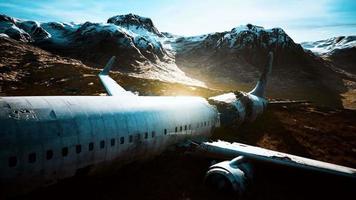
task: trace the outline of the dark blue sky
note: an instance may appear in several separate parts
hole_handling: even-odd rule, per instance
[[[195,35],[213,32],[230,30],[238,25],[250,23],[263,26],[266,28],[281,27],[297,42],[324,39],[330,37],[342,35],[356,35],[356,0],[267,0],[192,0],[127,0],[123,1],[119,0],[105,0],[101,1],[87,0],[78,1],[70,0],[37,0],[32,1],[10,0],[0,0],[0,13],[6,14],[18,18],[45,21],[86,22],[84,21],[104,22],[113,15],[132,13],[152,18],[154,23],[160,31],[167,31],[175,34],[186,35]]]

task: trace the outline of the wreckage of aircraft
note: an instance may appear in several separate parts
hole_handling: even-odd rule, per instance
[[[264,95],[268,76],[272,69],[273,54],[270,53],[268,63],[255,88],[250,92],[228,93],[207,99],[199,97],[188,97],[138,96],[126,90],[120,86],[108,75],[115,58],[110,60],[99,76],[109,96],[37,96],[15,97],[0,97],[0,181],[2,194],[7,195],[24,192],[38,187],[54,183],[58,180],[73,176],[78,173],[85,172],[89,174],[95,173],[108,166],[119,166],[125,163],[154,156],[163,151],[169,146],[189,140],[202,141],[210,136],[215,128],[229,124],[238,124],[248,121],[252,121],[266,109],[268,102]],[[356,170],[350,168],[241,144],[218,141],[216,142],[199,142],[197,150],[206,154],[225,155],[234,159],[211,166],[206,176],[206,181],[211,182],[224,180],[229,182],[235,192],[242,193],[252,173],[252,167],[248,160],[255,160],[308,169],[349,176],[355,178]]]

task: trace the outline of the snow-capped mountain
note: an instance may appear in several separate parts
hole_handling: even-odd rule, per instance
[[[356,48],[356,36],[338,36],[340,37],[335,37],[324,40],[317,41],[313,42],[302,42],[301,44],[303,48],[309,50],[318,55],[330,55],[337,52],[338,51],[346,49]]]
[[[266,56],[270,50],[275,52],[274,70],[280,70],[289,75],[284,77],[292,76],[296,70],[305,70],[304,75],[312,71],[308,67],[312,63],[308,63],[305,58],[310,57],[299,44],[297,44],[287,35],[283,29],[279,28],[266,29],[262,27],[249,24],[245,25],[239,26],[227,32],[215,33],[192,37],[181,37],[176,39],[173,44],[176,51],[176,62],[182,69],[200,80],[216,84],[229,85],[234,87],[253,83],[260,73],[266,61]],[[285,81],[289,82],[296,80],[297,76]],[[300,78],[305,80],[305,77]]]
[[[203,86],[204,84],[185,75],[175,64],[174,57],[169,50],[166,50],[164,42],[166,37],[158,31],[150,19],[131,14],[114,16],[108,19],[107,23],[96,23],[86,22],[82,24],[55,22],[40,23],[35,21],[29,21],[17,19],[4,15],[0,15],[0,33],[5,34],[14,39],[25,42],[29,42],[46,50],[81,59],[97,66],[102,65],[113,55],[118,56],[118,67],[113,70],[123,71],[131,75],[146,78],[150,78],[173,82],[178,82],[195,85]]]
[[[352,77],[356,78],[356,36],[338,36],[340,37],[335,37],[324,40],[313,42],[303,42],[302,45],[306,50],[310,50],[315,54],[326,60],[331,61],[335,70],[343,74],[348,77]]]
[[[236,27],[229,31],[213,33],[189,37],[180,36],[169,33],[161,32],[155,27],[151,19],[132,14],[114,16],[108,19],[106,23],[98,23],[86,22],[81,24],[57,22],[40,22],[17,19],[4,15],[0,15],[0,37],[7,37],[37,46],[52,53],[80,60],[89,67],[102,68],[109,58],[114,55],[119,59],[113,69],[131,76],[210,87],[224,89],[251,89],[264,67],[269,50],[274,52],[274,68],[272,78],[269,87],[271,96],[286,98],[311,99],[320,99],[320,95],[326,95],[330,101],[340,101],[334,94],[344,89],[343,83],[329,68],[325,67],[325,61],[316,56],[309,51],[304,51],[301,45],[295,43],[282,28],[266,29],[260,26],[249,24]],[[333,79],[334,85],[327,84]]]
[[[231,54],[239,53],[247,62],[230,63],[235,68],[241,65],[248,65],[245,76],[236,78],[243,81],[254,81],[258,74],[258,68],[254,65],[259,65],[264,62],[264,58],[268,51],[281,48],[288,49],[300,48],[281,28],[268,29],[250,24],[234,28],[230,31],[190,37],[184,37],[158,31],[151,19],[132,14],[114,16],[108,19],[106,23],[95,23],[87,22],[80,24],[56,22],[49,22],[41,23],[34,21],[16,19],[5,15],[0,15],[0,32],[14,39],[31,43],[44,49],[67,56],[80,59],[84,62],[100,67],[113,55],[118,56],[118,65],[115,69],[138,77],[151,78],[174,82],[182,82],[195,85],[205,85],[201,82],[190,78],[180,69],[188,69],[186,65],[180,67],[176,66],[176,58],[186,57],[192,64],[200,60],[195,57],[199,52],[211,55],[211,59],[216,59],[218,54],[226,50]],[[249,55],[254,52],[254,56]]]

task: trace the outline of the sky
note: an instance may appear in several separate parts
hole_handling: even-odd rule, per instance
[[[227,31],[237,26],[249,23],[269,28],[278,27],[283,28],[292,38],[295,42],[312,41],[343,35],[356,35],[356,0],[103,0],[99,1],[89,0],[4,0],[0,0],[0,13],[22,19],[34,20],[42,22],[54,21],[71,22],[83,22],[87,21],[96,22],[105,22],[109,18],[116,15],[132,13],[151,18],[159,31],[188,36],[217,32]]]

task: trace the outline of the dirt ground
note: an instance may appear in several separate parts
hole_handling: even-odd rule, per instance
[[[206,172],[213,160],[199,157],[189,154],[182,148],[173,148],[149,161],[133,163],[125,166],[118,171],[93,177],[76,177],[64,180],[55,185],[37,190],[28,195],[17,198],[20,199],[106,199],[197,199],[236,199],[236,197],[226,194],[216,193],[205,187],[203,181]],[[244,125],[238,129],[237,128],[221,129],[215,132],[212,139],[221,139],[229,141],[236,141],[264,147],[271,149],[356,168],[356,111],[348,110],[338,110],[298,104],[299,105],[271,105],[266,113],[254,123]],[[292,169],[259,163],[255,163],[255,178],[248,191],[241,199],[353,199],[356,195],[356,181],[350,179],[337,177],[323,174]]]
[[[329,162],[356,168],[356,111],[344,109],[332,109],[310,105],[297,104],[293,105],[278,105],[269,105],[266,113],[253,123],[237,127],[222,128],[216,131],[211,139],[215,140],[219,139],[232,142],[236,141]],[[128,164],[118,171],[93,177],[76,177],[65,180],[49,187],[39,189],[25,196],[16,199],[59,199],[102,199],[106,200],[117,199],[192,199],[234,199],[235,197],[215,193],[204,187],[203,181],[206,172],[213,160],[190,155],[181,149],[172,149],[146,162]],[[23,95],[97,95],[105,93],[96,76],[98,72],[76,60],[54,55],[30,45],[16,42],[8,39],[1,39],[0,44],[0,96]],[[354,199],[356,195],[356,185],[355,181],[335,177],[255,163],[256,168],[255,179],[243,199]],[[207,97],[219,94],[223,91],[210,90],[205,88],[189,87],[178,84],[171,84],[155,81],[125,76],[121,74],[113,74],[113,78],[128,90],[138,91],[143,95],[197,95]]]

